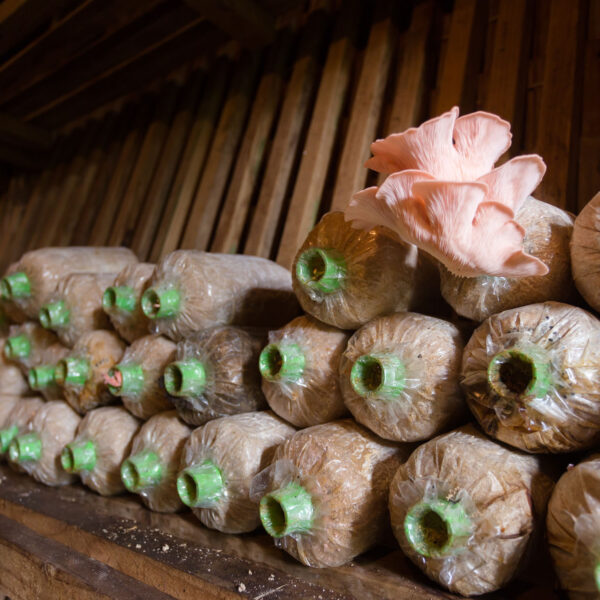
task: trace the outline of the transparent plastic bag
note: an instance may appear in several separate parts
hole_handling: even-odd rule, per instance
[[[261,521],[266,530],[275,540],[275,544],[306,565],[314,567],[340,567],[382,540],[389,526],[387,516],[387,498],[390,482],[402,460],[408,456],[408,449],[381,440],[351,420],[347,419],[304,429],[295,433],[276,449],[273,463],[253,479],[250,497],[258,503]]]
[[[570,246],[571,256],[571,265],[575,284],[578,290],[591,307],[600,313],[600,193],[597,193],[585,206],[575,220]]]
[[[121,337],[130,343],[148,334],[149,329],[149,323],[141,308],[140,300],[143,293],[148,286],[156,265],[149,263],[139,263],[125,267],[117,276],[111,286],[107,287],[102,297],[102,305],[112,324]]]
[[[126,346],[114,332],[98,330],[84,334],[75,345],[69,355],[59,361],[55,370],[55,380],[62,387],[65,399],[76,411],[82,414],[96,407],[114,402],[114,398],[105,384],[105,378],[109,372],[121,359]]]
[[[515,219],[526,231],[524,242],[524,251],[538,258],[548,266],[550,272],[544,276],[512,278],[485,276],[470,278],[462,278],[453,275],[440,264],[441,291],[444,298],[458,314],[480,322],[492,315],[505,310],[529,304],[551,300],[569,302],[574,300],[575,290],[571,275],[569,244],[573,230],[573,218],[571,214],[547,203],[528,197],[517,213]]]
[[[9,461],[21,467],[28,474],[38,481],[49,486],[58,486],[75,482],[75,476],[67,472],[61,467],[60,458],[64,446],[73,440],[81,418],[70,406],[63,401],[50,401],[43,404],[37,411],[26,427],[26,432],[13,439],[9,447]]]
[[[33,390],[39,393],[47,400],[54,400],[63,399],[64,395],[62,390],[55,379],[56,369],[58,362],[69,354],[72,350],[57,342],[46,348],[39,354],[37,364],[29,369],[27,376],[29,387]]]
[[[154,511],[168,513],[176,512],[184,507],[177,493],[176,483],[183,447],[192,430],[180,421],[175,411],[165,411],[150,418],[141,428],[133,440],[130,456],[121,464],[121,478],[127,490],[140,496],[145,505]]]
[[[269,343],[260,354],[259,365],[262,376],[262,389],[269,405],[274,412],[297,427],[305,427],[328,422],[347,415],[340,388],[338,374],[339,362],[349,337],[348,333],[322,323],[308,316],[302,316],[295,319],[281,329],[269,332]]]
[[[346,405],[357,421],[385,439],[408,442],[426,440],[467,420],[468,412],[459,384],[463,345],[459,330],[449,322],[416,313],[397,313],[375,319],[362,327],[351,337],[340,363],[340,383]]]
[[[26,381],[19,367],[11,361],[7,360],[3,352],[0,352],[0,395],[7,395],[22,396],[28,393],[29,389]],[[0,338],[0,348],[4,348],[6,342],[6,338]]]
[[[269,411],[264,411],[230,416],[213,420],[193,432],[184,447],[177,483],[179,496],[186,505],[191,507],[194,513],[206,527],[228,533],[241,533],[253,531],[260,525],[257,505],[249,496],[252,478],[271,463],[276,447],[295,432],[294,428]]]
[[[175,359],[176,349],[175,343],[160,335],[148,335],[137,340],[127,348],[121,360],[109,371],[109,375],[106,381],[109,391],[115,396],[120,396],[125,408],[138,418],[147,419],[157,413],[174,408],[161,382],[165,367]]]
[[[491,317],[477,328],[465,348],[462,367],[462,385],[470,408],[486,433],[504,442],[530,452],[569,452],[591,447],[600,441],[600,388],[597,383],[600,366],[600,321],[582,309],[565,304],[547,302],[510,310]]]
[[[33,250],[25,253],[18,262],[10,266],[5,276],[0,282],[0,293],[2,297],[12,302],[31,319],[37,319],[39,311],[51,298],[60,280],[73,273],[91,272],[96,273],[119,273],[126,265],[139,262],[132,251],[126,248],[102,247],[53,247]]]
[[[7,321],[6,328],[7,329],[9,323],[15,323],[19,324],[27,321],[28,317],[10,296],[9,290],[4,289],[0,279],[0,312],[4,313],[4,315]],[[11,273],[16,270],[18,263],[12,263],[7,269],[7,273]],[[8,335],[8,330],[1,334],[4,335]],[[38,318],[35,316],[31,318]]]
[[[392,232],[381,227],[366,231],[356,230],[345,220],[342,212],[333,212],[325,215],[309,234],[297,254],[292,269],[294,290],[303,309],[312,316],[330,325],[343,329],[356,329],[377,316],[393,312],[418,308],[423,310],[426,303],[433,304],[439,297],[438,277],[435,267],[413,246],[397,240]]]
[[[39,314],[39,320],[43,327],[55,331],[59,339],[65,346],[73,347],[81,336],[90,331],[110,328],[110,322],[102,307],[102,295],[105,289],[114,279],[114,273],[74,273],[60,280],[55,291],[51,296],[50,301],[41,308]]]
[[[541,471],[539,458],[508,449],[486,438],[470,425],[438,437],[418,447],[403,466],[399,468],[390,486],[389,505],[393,531],[404,553],[429,577],[453,592],[468,596],[486,593],[501,588],[512,579],[522,564],[538,530],[542,529],[546,504],[554,482]]]
[[[35,322],[30,321],[19,325],[11,325],[8,336],[5,342],[2,350],[6,359],[10,360],[20,368],[25,375],[28,375],[29,369],[42,363],[44,355],[48,348],[53,345],[58,343],[58,339],[54,333],[45,329]]]
[[[600,457],[596,454],[567,471],[557,482],[548,505],[547,524],[547,532],[550,551],[561,586],[567,592],[571,600],[596,600],[600,595]]]
[[[20,435],[26,432],[29,424],[37,412],[44,404],[41,398],[33,396],[27,397],[10,397],[10,401],[7,397],[0,398],[0,458],[8,458],[8,453],[11,442]],[[12,467],[18,471],[23,471],[22,467],[13,462]],[[10,406],[10,410],[7,414],[5,409]],[[4,418],[2,416],[2,412],[6,413]]]
[[[121,463],[130,454],[132,439],[137,433],[141,423],[122,407],[101,407],[88,412],[81,421],[74,439],[65,446],[61,454],[61,466],[67,472],[79,475],[83,484],[105,497],[126,491],[120,476]]]
[[[291,276],[288,270],[267,259],[251,256],[210,253],[193,250],[178,250],[167,255],[157,266],[148,288],[142,296],[142,309],[145,315],[151,319],[151,330],[178,341],[206,327],[226,324],[257,327],[282,325],[298,314],[299,309],[291,287]]]
[[[187,423],[193,425],[201,425],[212,419],[229,415],[260,410],[268,407],[261,389],[261,380],[258,364],[260,352],[266,341],[266,332],[259,330],[248,330],[237,327],[225,326],[215,326],[201,331],[177,344],[176,361],[167,366],[164,372],[164,385],[180,417]]]
[[[14,436],[19,431],[15,431],[9,419],[9,415],[22,397],[9,395],[0,395],[0,460],[4,457],[6,452],[8,451],[8,447]]]

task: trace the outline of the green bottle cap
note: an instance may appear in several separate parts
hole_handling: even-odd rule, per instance
[[[594,572],[594,577],[597,590],[600,591],[600,562],[598,562],[595,567]]]
[[[522,400],[528,397],[541,398],[545,396],[553,386],[552,381],[552,367],[547,353],[541,348],[531,345],[532,346],[515,347],[503,350],[495,355],[489,363],[487,372],[488,382],[493,392],[502,397]]]
[[[56,365],[41,365],[36,367],[31,368],[28,373],[28,378],[29,386],[34,390],[41,390],[46,388],[55,383],[55,375]]]
[[[82,358],[68,357],[59,361],[56,367],[54,376],[56,382],[60,385],[70,384],[71,385],[84,385],[88,379],[90,374],[90,370],[89,361]]]
[[[221,470],[210,460],[207,460],[200,464],[191,466],[181,471],[177,478],[177,490],[180,498],[184,504],[190,507],[199,507],[208,508],[214,505],[221,497],[224,489],[224,483]]]
[[[131,287],[127,286],[113,286],[106,289],[103,295],[102,301],[103,309],[107,312],[116,309],[125,312],[134,312],[137,302],[135,290]]]
[[[296,264],[296,275],[297,279],[303,286],[320,293],[326,294],[334,292],[342,288],[345,282],[347,275],[347,269],[346,262],[342,254],[335,250],[330,249],[310,248],[300,254]]]
[[[75,473],[84,470],[91,470],[95,467],[97,458],[95,443],[89,440],[82,442],[71,442],[65,446],[61,454],[61,464],[64,470],[70,473]]]
[[[60,300],[60,301],[49,303],[40,309],[38,318],[42,326],[47,329],[54,329],[65,326],[69,323],[70,317],[70,312],[64,300]]]
[[[180,361],[169,364],[165,369],[164,374],[164,381],[166,390],[171,395],[180,397],[185,396],[199,396],[203,391],[206,384],[206,370],[203,364],[199,361],[191,359],[186,361]]]
[[[40,459],[42,451],[42,443],[38,433],[27,433],[13,439],[9,446],[9,455],[11,462],[20,463],[28,461],[36,461]]]
[[[154,452],[149,450],[145,450],[137,454],[131,456],[124,461],[121,466],[121,478],[127,490],[136,493],[144,489],[152,487],[160,483],[163,475],[163,468],[158,455]]]
[[[17,435],[19,430],[15,424],[10,427],[0,430],[0,453],[3,454],[9,450],[9,446],[12,441]]]
[[[143,313],[150,319],[165,318],[174,316],[178,314],[180,307],[181,296],[178,290],[174,288],[160,289],[149,288],[143,294],[141,300],[141,305]]]
[[[134,396],[138,394],[142,391],[144,384],[144,371],[140,364],[118,364],[109,371],[109,376],[113,377],[117,374],[120,374],[121,385],[116,385],[108,384],[108,388],[111,394],[117,396],[123,395],[130,396]]]
[[[290,534],[308,532],[312,528],[314,516],[314,508],[310,494],[301,486],[294,481],[282,487],[267,494],[259,501],[259,512],[261,521],[268,534],[276,538],[280,538]]]
[[[6,341],[4,347],[4,353],[7,359],[23,359],[28,357],[31,352],[31,342],[27,335],[22,334],[17,336],[9,337]]]
[[[3,300],[8,300],[16,298],[25,298],[31,296],[31,286],[27,275],[23,272],[17,272],[4,276],[0,282],[0,293]]]
[[[259,369],[263,377],[269,381],[283,381],[294,382],[299,380],[303,373],[305,366],[305,356],[301,348],[296,344],[268,344],[262,351],[259,357]]]
[[[423,556],[437,558],[450,555],[464,546],[473,530],[473,524],[467,513],[460,502],[454,502],[441,498],[418,502],[409,509],[404,520],[404,532],[409,544],[415,551]]]
[[[405,386],[405,368],[400,358],[390,353],[374,353],[360,356],[353,365],[350,374],[351,386],[358,395],[365,398],[394,399],[401,394]]]

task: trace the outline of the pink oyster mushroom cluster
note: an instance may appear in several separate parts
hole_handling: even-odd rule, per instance
[[[380,187],[370,187],[354,195],[345,211],[345,218],[357,228],[366,230],[381,224],[392,230],[402,239],[421,248],[440,261],[455,275],[466,277],[485,275],[510,277],[539,276],[547,274],[548,268],[543,262],[523,251],[524,229],[513,219],[520,206],[539,184],[547,168],[539,155],[519,156],[494,169],[494,164],[511,145],[510,124],[497,116],[486,112],[477,112],[458,117],[459,109],[455,107],[450,111],[424,123],[419,127],[375,141],[371,146],[373,156],[364,165],[388,176]]]

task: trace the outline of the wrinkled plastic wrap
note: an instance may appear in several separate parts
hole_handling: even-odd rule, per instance
[[[137,340],[127,348],[121,360],[110,372],[109,389],[115,396],[120,396],[125,407],[134,415],[143,419],[147,419],[157,413],[173,408],[161,380],[165,367],[175,359],[176,349],[176,344],[161,335],[148,335]]]
[[[19,367],[4,357],[4,352],[0,352],[0,395],[10,395],[21,396],[27,394],[29,389],[26,381]],[[6,338],[0,338],[0,348],[3,348],[6,342]]]
[[[88,412],[80,423],[74,440],[64,447],[61,457],[61,465],[66,471],[79,475],[82,483],[103,496],[113,495],[126,491],[120,476],[121,463],[129,455],[133,438],[139,430],[140,422],[122,407],[101,407]]]
[[[271,463],[276,447],[295,432],[294,428],[269,411],[261,411],[216,419],[195,430],[186,443],[182,454],[181,467],[177,482],[180,496],[205,526],[222,532],[235,534],[253,531],[260,525],[257,503],[249,498],[252,478]]]
[[[587,203],[575,220],[570,248],[571,254],[571,263],[574,282],[578,290],[591,307],[600,312],[600,192]]]
[[[43,350],[38,357],[39,361],[36,365],[31,367],[27,377],[30,388],[39,393],[47,400],[53,400],[64,399],[63,391],[56,381],[55,376],[57,363],[72,351],[58,342],[56,342]]]
[[[32,420],[36,413],[44,404],[41,398],[33,396],[27,397],[0,397],[0,458],[4,457],[7,458],[10,444],[16,437],[26,432],[29,422]],[[21,466],[17,463],[13,463],[12,467],[19,471],[23,470]],[[10,407],[9,413],[5,411]],[[1,414],[5,412],[4,418]]]
[[[266,341],[266,333],[259,330],[249,330],[228,326],[216,326],[200,331],[188,339],[177,344],[176,361],[167,366],[164,373],[164,384],[173,404],[184,421],[192,425],[201,425],[214,418],[268,408],[261,388],[261,380],[258,364],[260,352]]]
[[[275,539],[275,544],[306,565],[314,567],[333,567],[345,564],[380,541],[389,527],[387,515],[387,499],[390,482],[402,460],[408,456],[407,449],[381,440],[350,419],[315,426],[296,432],[276,449],[273,463],[254,478],[251,488],[251,498],[259,502],[259,513],[264,527]]]
[[[165,411],[150,418],[141,428],[133,441],[130,455],[122,465],[121,476],[128,490],[139,495],[146,506],[157,512],[172,513],[185,507],[177,494],[176,481],[183,448],[192,430],[180,421],[175,411]]]
[[[341,356],[349,337],[348,333],[322,323],[308,316],[302,316],[295,319],[281,329],[269,332],[269,344],[261,352],[259,364],[263,378],[262,389],[269,405],[274,412],[297,427],[305,427],[328,422],[348,414],[340,390],[338,371]]]
[[[440,264],[441,291],[444,298],[458,314],[480,322],[492,315],[505,310],[529,304],[551,300],[569,302],[574,300],[575,290],[571,275],[569,244],[573,230],[573,216],[555,206],[528,197],[516,214],[515,220],[525,228],[524,251],[538,258],[548,266],[550,272],[544,276],[512,278],[485,276],[470,278],[463,278],[452,275]]]
[[[556,572],[562,588],[568,592],[570,600],[593,600],[600,597],[600,455],[594,455],[566,472],[557,482],[548,505],[547,524],[548,541]]]
[[[462,367],[462,382],[469,407],[487,434],[513,446],[532,452],[568,452],[589,448],[600,441],[600,391],[598,376],[600,369],[600,321],[582,309],[561,303],[547,302],[510,310],[491,317],[476,330],[465,348]]]
[[[0,284],[0,291],[3,297],[7,297],[31,319],[37,319],[39,311],[51,298],[60,280],[73,273],[91,272],[96,273],[119,273],[125,266],[139,262],[132,251],[126,248],[102,247],[54,247],[33,250],[25,253],[18,262],[10,266]],[[6,275],[14,276],[7,279]]]
[[[104,310],[108,315],[113,326],[122,338],[131,343],[149,332],[149,323],[141,308],[140,298],[147,287],[156,265],[149,263],[139,263],[125,267],[117,276],[110,286],[104,292],[102,301]]]
[[[75,482],[75,476],[67,472],[62,468],[60,459],[64,446],[73,440],[81,418],[70,406],[63,401],[51,401],[43,404],[35,414],[28,424],[25,432],[13,440],[9,448],[9,462],[18,464],[24,471],[43,484],[50,486],[59,486]]]
[[[1,287],[2,287],[0,282],[0,312],[3,312],[8,322],[13,323],[23,323],[29,319],[20,307],[10,297],[6,290],[3,294]],[[7,269],[7,273],[11,273],[15,271],[18,263],[12,263]],[[1,335],[7,334],[7,331]]]
[[[356,329],[377,316],[393,312],[415,308],[424,309],[425,304],[430,304],[439,298],[438,284],[439,278],[433,265],[419,253],[416,247],[397,240],[392,232],[380,227],[365,231],[355,229],[345,220],[342,212],[327,213],[309,234],[297,254],[292,269],[294,290],[303,309],[312,316],[330,325],[343,329]]]
[[[65,346],[73,347],[81,336],[87,332],[102,329],[110,329],[110,321],[102,307],[102,296],[106,288],[113,282],[115,275],[111,273],[74,273],[59,281],[56,291],[51,296],[49,302],[45,304],[40,311],[39,318],[43,326],[56,332],[59,339]]]
[[[0,395],[0,459],[4,457],[8,449],[8,445],[14,436],[14,430],[12,430],[12,425],[9,420],[9,416],[11,412],[21,399],[19,396],[5,395]]]
[[[352,336],[343,355],[340,366],[340,382],[346,405],[357,421],[385,439],[408,442],[425,440],[466,421],[468,412],[459,384],[463,345],[459,330],[449,322],[416,313],[397,313],[392,315],[378,318],[365,325]]]
[[[268,326],[281,326],[298,314],[299,309],[291,287],[291,276],[288,270],[267,259],[251,256],[210,253],[193,250],[178,250],[167,255],[157,266],[148,288],[142,297],[142,309],[151,320],[151,328],[154,333],[161,333],[176,341],[188,337],[198,330],[215,325],[226,324],[255,327]]]
[[[21,368],[22,372],[27,376],[29,369],[42,363],[49,347],[58,344],[58,339],[54,333],[45,329],[35,322],[30,321],[19,325],[11,325],[9,331],[9,335],[2,349],[5,357]]]
[[[523,564],[536,534],[542,528],[546,504],[554,482],[541,471],[539,458],[510,450],[486,438],[472,426],[468,425],[419,446],[404,465],[399,468],[390,486],[389,505],[393,531],[404,553],[430,578],[454,592],[467,596],[486,593],[500,588],[510,581]]]
[[[55,373],[55,379],[62,388],[65,400],[78,412],[82,414],[98,406],[109,404],[115,400],[105,383],[105,378],[109,372],[121,359],[126,346],[114,332],[98,330],[84,334],[77,342],[68,356],[59,361]]]

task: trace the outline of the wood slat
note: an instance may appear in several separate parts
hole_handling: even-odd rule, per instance
[[[40,128],[24,122],[12,116],[0,112],[0,144],[6,143],[15,145],[26,149],[41,150],[41,151],[49,149],[52,143],[52,134]]]
[[[321,201],[332,150],[347,92],[355,50],[355,39],[361,12],[357,2],[345,2],[325,63],[306,141],[277,256],[277,262],[289,268],[298,249],[315,222]]]

